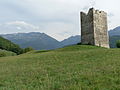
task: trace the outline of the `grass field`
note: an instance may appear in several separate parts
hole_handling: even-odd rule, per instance
[[[55,50],[49,51],[34,51],[24,54],[17,56],[1,57],[0,60],[0,90],[120,90],[120,49],[108,49],[97,47],[91,46],[77,45],[73,45],[75,46],[71,46]]]

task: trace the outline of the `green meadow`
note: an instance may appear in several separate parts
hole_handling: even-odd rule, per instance
[[[99,47],[84,45],[72,45],[74,46],[70,46],[54,50],[46,51],[33,51],[23,54],[16,56],[14,56],[0,57],[0,90],[120,90],[120,49],[108,49]]]

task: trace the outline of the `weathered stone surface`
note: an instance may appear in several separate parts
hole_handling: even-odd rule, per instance
[[[99,46],[109,48],[109,42],[108,33],[107,28],[108,30],[107,25],[107,13],[103,12],[105,11],[100,11],[96,10],[93,8],[91,8],[88,13],[88,14],[83,13],[85,12],[81,12],[81,43],[83,44],[87,44]]]

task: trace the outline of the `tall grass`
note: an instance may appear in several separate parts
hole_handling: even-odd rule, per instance
[[[79,45],[74,45],[76,46],[71,46],[51,51],[42,52],[38,51],[35,51],[21,55],[17,56],[0,58],[0,90],[119,90],[120,88],[120,49],[107,49],[98,47]]]

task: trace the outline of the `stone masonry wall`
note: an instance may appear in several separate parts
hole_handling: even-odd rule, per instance
[[[94,42],[94,37],[93,24],[93,15],[92,10],[89,10],[88,14],[86,14],[83,12],[81,12],[81,40],[82,44],[92,44],[93,46]]]
[[[107,27],[107,14],[105,12],[96,10],[93,8],[91,8],[88,13],[88,14],[83,13],[85,12],[81,12],[81,43],[84,44],[96,45],[97,46],[105,47],[109,48],[109,41]]]
[[[109,48],[109,42],[108,33],[107,29],[108,31],[107,24],[107,13],[106,13],[102,11],[95,10],[94,13],[93,17],[95,18],[93,19],[94,25],[94,30],[95,44],[97,46],[105,47]]]

